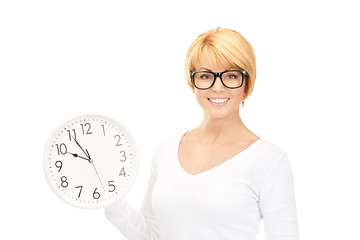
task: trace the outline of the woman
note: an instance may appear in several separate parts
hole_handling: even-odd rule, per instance
[[[252,92],[256,75],[255,56],[251,46],[242,35],[233,30],[216,28],[197,37],[187,52],[185,67],[187,81],[204,112],[203,120],[199,126],[187,132],[168,137],[158,143],[152,163],[151,175],[141,211],[133,210],[124,199],[107,208],[105,212],[108,219],[130,240],[150,239],[173,240],[210,240],[231,239],[252,240],[256,238],[259,223],[263,218],[266,240],[299,240],[292,170],[285,152],[275,145],[251,132],[243,123],[239,114],[239,108]]]

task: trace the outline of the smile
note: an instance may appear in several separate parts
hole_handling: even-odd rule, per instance
[[[226,103],[230,98],[208,98],[209,101],[214,104],[218,105],[222,105]]]

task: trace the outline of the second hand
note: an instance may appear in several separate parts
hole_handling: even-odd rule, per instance
[[[90,159],[89,161],[93,166],[95,171],[102,186],[105,193],[105,189],[100,177],[93,162],[94,162],[93,159]]]

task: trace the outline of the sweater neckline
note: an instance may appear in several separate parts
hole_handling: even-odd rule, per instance
[[[216,166],[202,172],[194,174],[192,174],[188,172],[184,169],[180,163],[178,155],[179,148],[182,138],[187,132],[183,133],[182,131],[181,133],[179,133],[176,139],[176,143],[175,147],[176,151],[176,165],[180,172],[184,175],[191,178],[201,177],[201,176],[210,174],[219,170],[230,164],[238,158],[247,153],[253,150],[257,145],[266,140],[263,138],[261,138],[257,140],[250,145],[246,148],[232,157],[220,164]]]

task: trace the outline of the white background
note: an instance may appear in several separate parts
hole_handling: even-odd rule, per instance
[[[135,209],[140,208],[146,187],[153,148],[158,140],[168,135],[196,127],[202,120],[202,111],[186,83],[183,70],[185,54],[190,44],[200,34],[215,27],[232,28],[243,34],[252,45],[256,53],[258,74],[253,93],[239,112],[246,126],[256,134],[278,145],[287,153],[293,169],[300,235],[300,239],[359,239],[359,175],[359,93],[360,17],[356,1],[147,1],[60,1],[40,0],[24,1],[10,0],[0,2],[0,94],[1,114],[0,197],[1,239],[15,239],[45,237],[53,239],[126,239],[105,218],[102,210],[84,210],[71,207],[56,197],[45,181],[42,166],[42,154],[48,136],[59,123],[77,115],[88,113],[103,114],[118,120],[130,129],[137,141],[141,159],[139,177],[126,198]],[[265,239],[262,228],[257,239]]]

